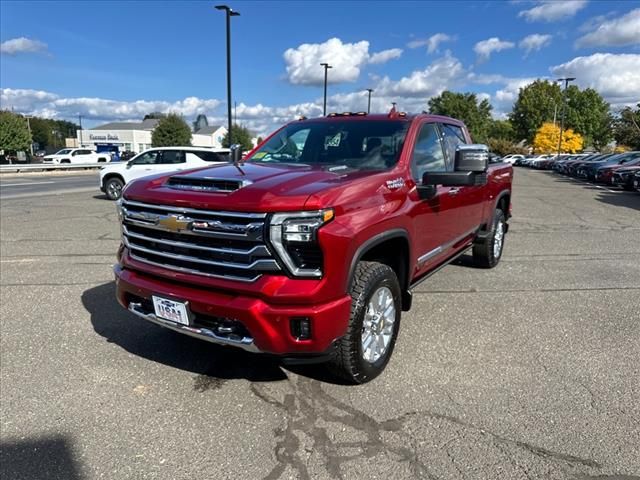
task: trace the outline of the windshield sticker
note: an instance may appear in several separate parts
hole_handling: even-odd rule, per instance
[[[339,147],[341,139],[341,132],[338,132],[334,137],[325,139],[325,148],[328,147]]]
[[[252,156],[254,157],[252,158],[260,160],[261,159],[266,156],[267,153],[265,152],[258,152]]]

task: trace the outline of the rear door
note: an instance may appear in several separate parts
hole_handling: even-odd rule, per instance
[[[71,162],[78,164],[95,163],[96,159],[92,155],[92,151],[84,149],[79,149],[72,152]]]
[[[476,231],[482,222],[484,202],[486,187],[482,186],[464,186],[460,187],[453,187],[447,192],[452,201],[451,207],[455,214],[455,221],[451,226],[452,240],[461,240],[465,237]],[[456,148],[460,145],[468,143],[463,130],[460,126],[452,124],[442,123],[440,125],[445,153],[448,160],[448,164],[452,166],[451,172],[453,170]]]

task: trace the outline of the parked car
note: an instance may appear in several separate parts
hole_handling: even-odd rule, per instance
[[[521,154],[509,154],[502,158],[502,161],[509,163],[513,165],[519,160],[521,160],[525,158],[525,156]]]
[[[88,149],[80,148],[76,149],[72,148],[67,148],[59,151],[54,154],[43,156],[43,164],[79,164],[102,163],[106,163],[110,162],[111,158],[108,152],[100,154]]]
[[[566,174],[573,177],[577,177],[577,173],[578,169],[584,165],[594,162],[603,161],[616,154],[603,154],[589,157],[585,159],[581,158],[565,163],[564,170]]]
[[[613,174],[612,184],[621,187],[626,190],[633,190],[634,186],[635,174],[640,170],[640,166],[631,166],[617,169]]]
[[[640,152],[626,152],[613,155],[596,161],[584,163],[577,168],[577,177],[587,179],[592,181],[596,180],[596,175],[599,168],[612,165],[624,165],[640,157]]]
[[[122,188],[131,181],[141,177],[155,174],[203,167],[213,163],[225,163],[228,158],[228,149],[215,149],[196,147],[163,147],[147,150],[135,156],[128,161],[113,163],[101,169],[99,175],[99,188],[112,200],[116,200],[121,197]]]
[[[327,362],[334,373],[353,383],[364,383],[381,374],[392,354],[398,333],[401,312],[411,309],[411,289],[470,248],[477,265],[491,269],[499,263],[508,226],[513,170],[509,163],[488,164],[488,147],[473,144],[462,121],[424,114],[412,116],[393,111],[387,115],[343,114],[292,122],[279,130],[251,152],[240,166],[240,151],[232,151],[233,163],[139,179],[127,186],[118,205],[123,237],[115,270],[118,302],[140,318],[203,340],[302,361]]]
[[[631,155],[629,159],[625,161],[620,161],[616,163],[606,163],[603,165],[598,167],[595,174],[595,181],[599,183],[610,184],[612,183],[613,173],[620,168],[633,166],[640,165],[640,152],[629,152]]]
[[[636,191],[640,192],[640,169],[638,172],[637,170],[634,176],[633,187]]]

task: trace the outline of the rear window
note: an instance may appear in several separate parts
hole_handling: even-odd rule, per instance
[[[228,154],[210,151],[188,151],[188,153],[192,154],[198,157],[202,160],[208,162],[227,162],[229,157]]]

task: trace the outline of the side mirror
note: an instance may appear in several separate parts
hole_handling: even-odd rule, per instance
[[[242,159],[242,148],[240,144],[233,144],[230,148],[230,159],[232,163],[237,165],[237,164],[241,163]]]
[[[456,150],[454,163],[456,172],[463,172],[486,173],[489,161],[489,150],[486,145],[478,144],[469,144],[467,145],[459,145]]]
[[[456,150],[454,162],[454,172],[426,172],[423,176],[421,188],[425,189],[428,186],[478,186],[485,185],[487,181],[487,177],[486,173],[488,169],[489,155],[488,146],[479,144],[470,144],[468,145],[459,145]]]
[[[130,169],[133,165],[133,161],[128,161],[126,167],[126,169]]]

